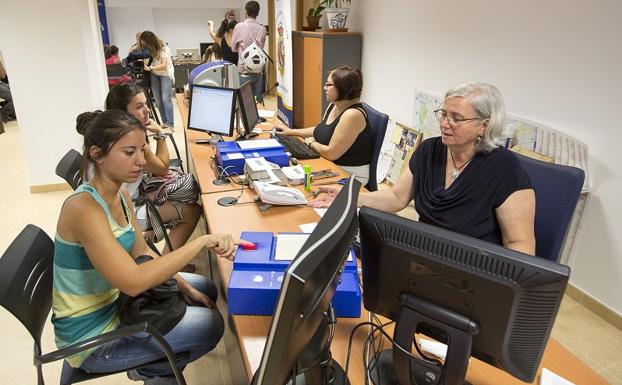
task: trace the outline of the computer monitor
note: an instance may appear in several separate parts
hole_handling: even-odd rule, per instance
[[[234,123],[235,119],[236,93],[235,89],[224,88],[195,84],[191,92],[190,102],[187,127],[189,129],[201,131],[220,136],[233,136]]]
[[[295,383],[310,385],[328,384],[327,379],[334,378],[334,384],[343,384],[343,371],[338,364],[330,359],[330,336],[327,319],[335,318],[328,312],[331,299],[339,282],[342,269],[350,250],[358,226],[356,205],[361,184],[351,177],[336,198],[287,269],[283,280],[260,365],[251,384],[262,385],[284,385],[296,372],[295,368],[303,372]]]
[[[252,91],[251,82],[249,81],[240,86],[238,93],[238,97],[243,130],[242,136],[246,138],[256,135],[252,132],[259,120],[259,115],[255,99]]]
[[[197,48],[177,48],[176,51],[176,55],[178,60],[197,60],[201,58],[201,56],[199,56],[199,49]]]
[[[397,377],[401,385],[414,384],[413,378],[441,376],[441,385],[463,385],[469,357],[472,356],[501,369],[523,381],[531,383],[534,379],[564,293],[570,271],[568,267],[543,259],[514,251],[501,246],[432,226],[364,207],[359,213],[364,302],[366,309],[396,321],[394,337],[399,345],[411,352],[414,332],[420,332],[448,344],[447,357],[443,366],[426,361],[413,359],[395,347],[377,356],[376,367],[388,368],[391,373],[380,373],[382,378]]]

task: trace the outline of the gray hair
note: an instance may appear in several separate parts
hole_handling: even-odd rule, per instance
[[[500,137],[505,126],[505,111],[503,98],[500,92],[495,86],[485,83],[466,83],[453,88],[447,91],[444,100],[454,97],[464,97],[470,102],[475,111],[476,115],[481,121],[488,120],[488,125],[484,135],[480,143],[476,145],[476,152],[488,152],[497,147],[494,141],[495,138]]]

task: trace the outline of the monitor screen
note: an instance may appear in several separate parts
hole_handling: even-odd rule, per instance
[[[330,360],[330,352],[326,342],[329,329],[326,322],[328,308],[340,279],[343,266],[350,252],[351,245],[358,227],[357,214],[357,200],[361,184],[351,176],[289,266],[285,273],[261,361],[252,383],[258,385],[284,385],[297,370],[308,380],[307,384],[316,384],[308,378],[325,378],[319,373],[326,373],[328,378],[337,377],[336,373],[344,374],[337,363]],[[320,364],[309,367],[305,366],[308,362]],[[342,384],[342,380],[335,380],[333,384]],[[300,379],[298,383],[306,383]]]
[[[257,123],[258,123],[259,119],[258,111],[254,96],[252,92],[251,84],[250,80],[241,86],[238,93],[241,112],[242,121],[245,132],[245,136],[249,136]]]
[[[464,377],[468,357],[472,356],[499,368],[524,381],[530,382],[534,379],[564,293],[570,268],[545,259],[520,253],[501,246],[394,215],[363,207],[359,213],[363,282],[364,304],[366,309],[398,322],[396,330],[401,326],[399,320],[415,298],[420,305],[417,312],[440,312],[436,319],[448,318],[439,323],[447,325],[462,319],[460,326],[470,324],[473,331],[471,345],[465,352]],[[442,342],[451,341],[445,328],[428,323],[417,330]],[[412,336],[407,336],[407,347],[412,346]],[[448,358],[453,347],[449,342]]]
[[[236,96],[236,90],[195,84],[192,89],[190,101],[188,120],[188,129],[196,130],[224,136],[233,136],[233,131],[235,118]]]

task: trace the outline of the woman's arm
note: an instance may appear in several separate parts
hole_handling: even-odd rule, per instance
[[[534,230],[535,224],[535,193],[533,189],[518,190],[513,193],[507,198],[503,204],[496,208],[495,213],[501,228],[503,245],[508,248],[528,254],[535,255],[535,234]]]
[[[352,145],[360,133],[365,129],[366,121],[362,112],[356,109],[349,109],[343,113],[335,129],[332,138],[327,146],[317,142],[311,142],[308,146],[323,157],[329,160],[333,161],[340,158]]]
[[[230,258],[234,252],[235,248],[232,238],[227,235],[205,235],[197,238],[167,255],[163,258],[158,258],[140,265],[136,264],[133,260],[133,256],[126,252],[112,234],[105,214],[101,207],[88,194],[80,194],[69,199],[61,211],[61,217],[59,221],[59,233],[66,240],[80,243],[84,248],[89,259],[98,272],[112,285],[130,296],[134,296],[165,281],[174,275],[205,247],[214,249],[219,256]],[[131,251],[138,251],[142,246],[141,244]],[[137,237],[142,236],[138,230]]]
[[[156,140],[156,153],[154,154],[149,146],[144,146],[144,153],[146,162],[145,169],[149,172],[156,176],[161,176],[165,175],[169,172],[170,154],[169,156],[168,146],[165,138]],[[161,135],[163,131],[161,127],[152,119],[150,119],[149,124],[145,126],[148,131],[157,135]]]
[[[358,200],[358,207],[364,206],[387,212],[396,212],[405,208],[413,200],[413,177],[409,168],[406,168],[397,183],[389,189],[374,191],[376,192],[360,192]],[[321,192],[325,193],[311,203],[312,207],[326,208],[330,206],[340,190],[340,187],[330,186],[319,186]]]
[[[212,20],[210,20],[208,21],[209,33],[210,35],[215,44],[217,44],[219,47],[220,45],[220,38],[219,40],[214,30],[214,25]]]
[[[286,136],[296,136],[304,138],[312,137],[315,127],[309,127],[305,128],[293,129],[289,127],[284,123],[278,119],[274,118],[272,122],[276,130]]]

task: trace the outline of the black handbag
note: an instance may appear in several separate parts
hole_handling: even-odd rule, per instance
[[[134,297],[121,293],[118,300],[118,314],[122,323],[129,325],[147,321],[150,325],[154,327],[163,335],[172,330],[183,317],[186,311],[186,304],[174,278],[171,278],[161,284],[142,293]],[[136,264],[141,264],[154,258],[144,254],[135,259]]]

